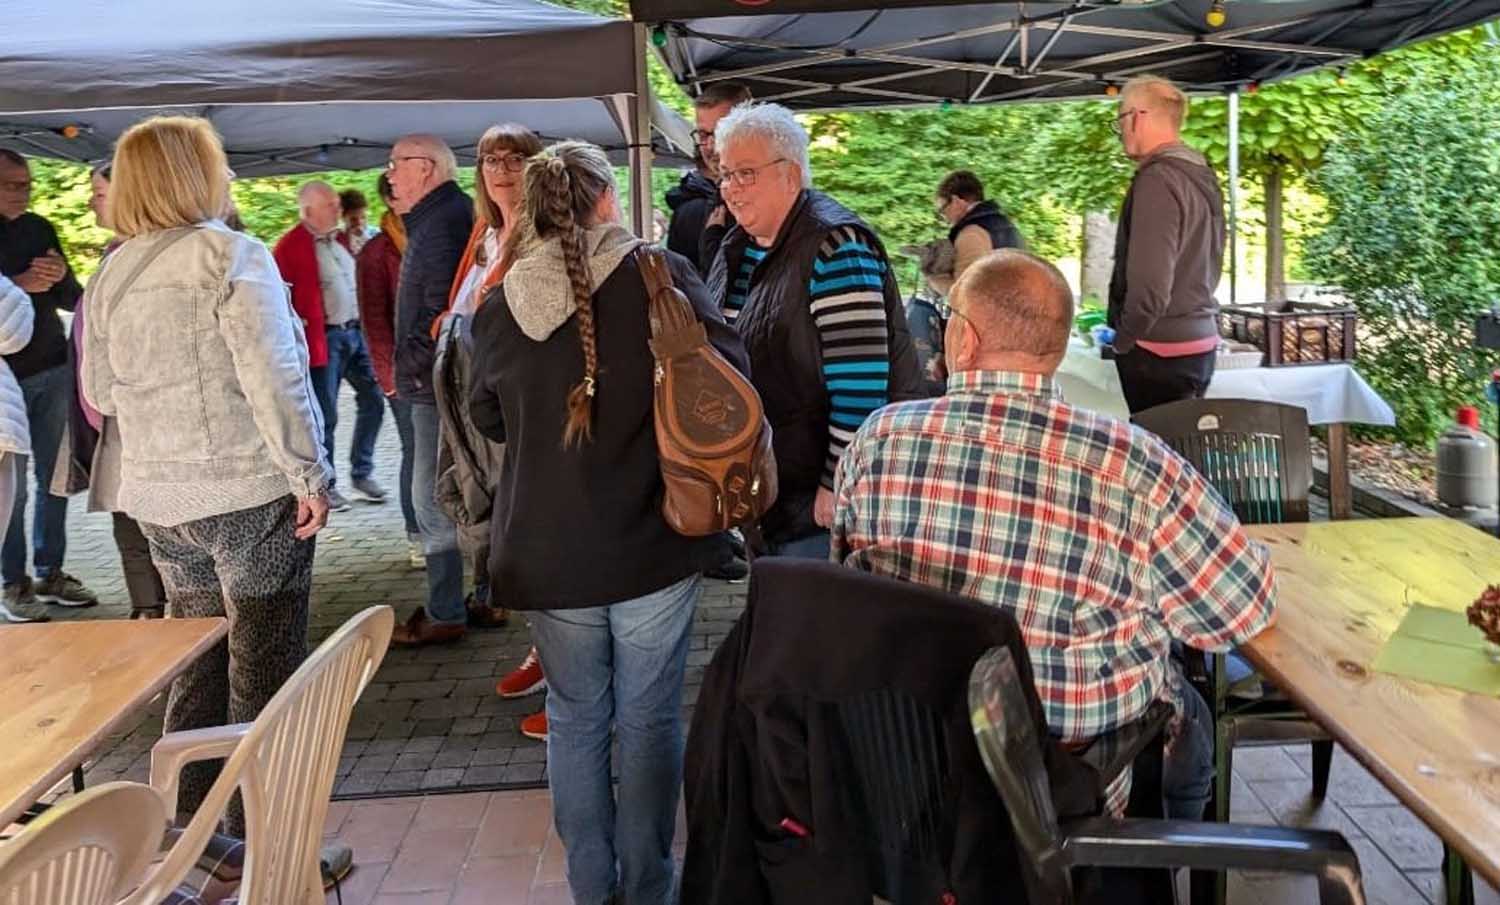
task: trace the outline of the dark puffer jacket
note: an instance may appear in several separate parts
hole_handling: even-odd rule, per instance
[[[977,202],[950,230],[949,241],[956,242],[960,233],[970,226],[979,226],[989,234],[992,249],[1011,248],[1023,248],[1024,244],[1018,230],[1010,220],[1000,210],[994,201]]]
[[[820,337],[809,304],[809,285],[818,251],[831,232],[851,226],[859,231],[883,260],[886,254],[873,230],[855,214],[821,192],[805,189],[761,263],[755,268],[743,308],[735,324],[750,356],[750,372],[772,426],[780,487],[778,500],[761,523],[766,539],[774,545],[818,532],[812,509],[828,457],[830,400],[824,383]],[[891,268],[887,265],[883,291],[888,331],[889,402],[922,398],[924,394],[915,348],[907,326],[904,308]],[[750,236],[738,225],[727,233],[708,280],[710,296],[722,306],[729,289],[729,274],[738,274]]]
[[[434,405],[435,399],[432,386],[436,344],[430,326],[447,308],[450,288],[472,229],[473,203],[455,182],[449,181],[434,189],[403,216],[408,236],[397,296],[397,316],[395,358],[397,392],[402,399]]]

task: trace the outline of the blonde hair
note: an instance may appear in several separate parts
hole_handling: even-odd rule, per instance
[[[221,217],[229,202],[229,168],[221,140],[212,125],[203,118],[179,116],[156,116],[130,127],[117,142],[110,181],[109,218],[112,228],[126,238]]]
[[[517,153],[528,158],[540,152],[543,147],[540,139],[534,132],[522,125],[511,123],[505,123],[490,127],[479,140],[476,150],[475,175],[475,204],[477,216],[493,229],[499,230],[504,227],[504,216],[497,204],[490,198],[486,189],[482,161],[485,155],[500,150]]]
[[[530,159],[523,174],[525,198],[521,225],[539,240],[560,238],[565,267],[576,305],[578,331],[585,364],[583,379],[573,387],[567,399],[567,418],[562,443],[566,449],[592,440],[592,406],[598,370],[598,357],[592,296],[592,284],[584,233],[592,213],[604,194],[615,190],[613,169],[603,151],[587,142],[568,141],[552,145]],[[511,247],[518,244],[522,229],[512,232]]]
[[[1141,75],[1133,78],[1126,82],[1121,91],[1120,97],[1122,105],[1128,98],[1139,96],[1146,98],[1144,108],[1165,114],[1179,131],[1186,121],[1189,105],[1189,98],[1170,80],[1154,75]]]

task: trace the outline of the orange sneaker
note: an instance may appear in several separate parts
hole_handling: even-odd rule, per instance
[[[526,737],[541,741],[547,741],[548,727],[546,712],[542,711],[526,717],[520,722],[520,733]]]
[[[536,648],[533,646],[520,666],[506,675],[497,683],[496,691],[499,696],[509,699],[523,697],[544,690],[546,686],[546,682]]]

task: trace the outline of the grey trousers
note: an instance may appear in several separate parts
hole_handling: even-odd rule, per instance
[[[295,498],[289,496],[265,505],[169,527],[141,523],[166,589],[168,615],[173,618],[225,616],[229,619],[229,636],[197,660],[173,685],[169,693],[164,729],[168,732],[253,721],[273,695],[305,659],[314,540],[299,541],[293,536],[297,508]],[[219,773],[220,761],[189,766],[182,776],[178,808],[181,815],[195,812]],[[224,833],[244,838],[243,810],[236,795],[224,819]]]

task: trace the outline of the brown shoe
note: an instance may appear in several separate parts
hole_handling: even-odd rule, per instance
[[[509,613],[505,608],[492,606],[478,601],[472,593],[466,600],[467,626],[477,628],[495,628],[505,626],[508,621]]]
[[[467,630],[466,625],[438,623],[429,620],[424,608],[419,607],[408,620],[394,628],[391,639],[392,646],[411,647],[455,642],[463,638]]]

